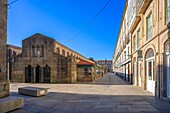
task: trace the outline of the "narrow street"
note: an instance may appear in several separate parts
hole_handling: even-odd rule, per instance
[[[11,95],[15,96],[24,97],[25,101],[25,104],[23,108],[10,112],[13,113],[170,113],[170,103],[164,102],[161,100],[155,98],[153,94],[147,91],[142,90],[140,87],[133,86],[128,84],[122,80],[122,79],[115,75],[111,73],[110,73],[105,76],[91,83],[64,84],[37,84],[15,83],[11,83]],[[35,98],[37,97],[33,97],[21,95],[20,96],[17,92],[18,87],[23,87],[25,86],[29,86],[49,88],[49,92],[46,96]]]

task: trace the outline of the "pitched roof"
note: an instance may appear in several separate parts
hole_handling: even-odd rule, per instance
[[[84,61],[80,60],[77,64],[78,65],[93,65],[95,64],[87,61]]]

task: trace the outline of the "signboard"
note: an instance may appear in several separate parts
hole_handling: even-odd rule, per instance
[[[142,50],[138,50],[137,52],[138,58],[142,58]]]

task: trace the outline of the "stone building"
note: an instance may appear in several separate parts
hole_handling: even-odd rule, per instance
[[[0,98],[1,98],[5,97],[9,95],[9,80],[7,80],[6,71],[6,46],[7,36],[6,38],[7,34],[7,0],[0,0]]]
[[[14,58],[18,55],[22,53],[22,48],[20,47],[8,44],[7,45],[7,79],[12,80],[12,62],[14,62]]]
[[[112,60],[96,60],[95,62],[99,65],[101,65],[107,72],[111,72],[112,70]]]
[[[134,17],[130,19],[129,18],[126,28],[129,28],[127,32],[130,34],[131,48],[131,53],[130,55],[131,59],[132,81],[133,84],[151,92],[157,97],[165,99],[170,97],[170,63],[170,48],[169,24],[170,16],[170,1],[168,0],[126,0],[125,12],[128,12],[127,17]],[[114,62],[117,62],[116,58],[116,52],[114,55]],[[120,69],[115,69],[118,70]]]
[[[53,39],[43,35],[37,33],[27,38],[22,41],[22,53],[16,56],[13,63],[12,70],[12,81],[14,82],[43,83],[58,83],[62,82],[71,83],[77,82],[77,63],[80,61],[86,61],[93,63],[93,62],[89,60],[85,57],[72,50],[65,46],[57,42]]]

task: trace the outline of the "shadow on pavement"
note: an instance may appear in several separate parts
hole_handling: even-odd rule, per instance
[[[24,97],[25,103],[24,107],[20,109],[10,112],[13,113],[130,113],[134,112],[137,113],[170,113],[170,104],[154,97],[155,96],[131,95],[107,95],[89,94],[73,93],[50,92],[45,96],[39,97],[35,97],[20,95],[16,92],[11,92],[12,97],[13,96]]]

